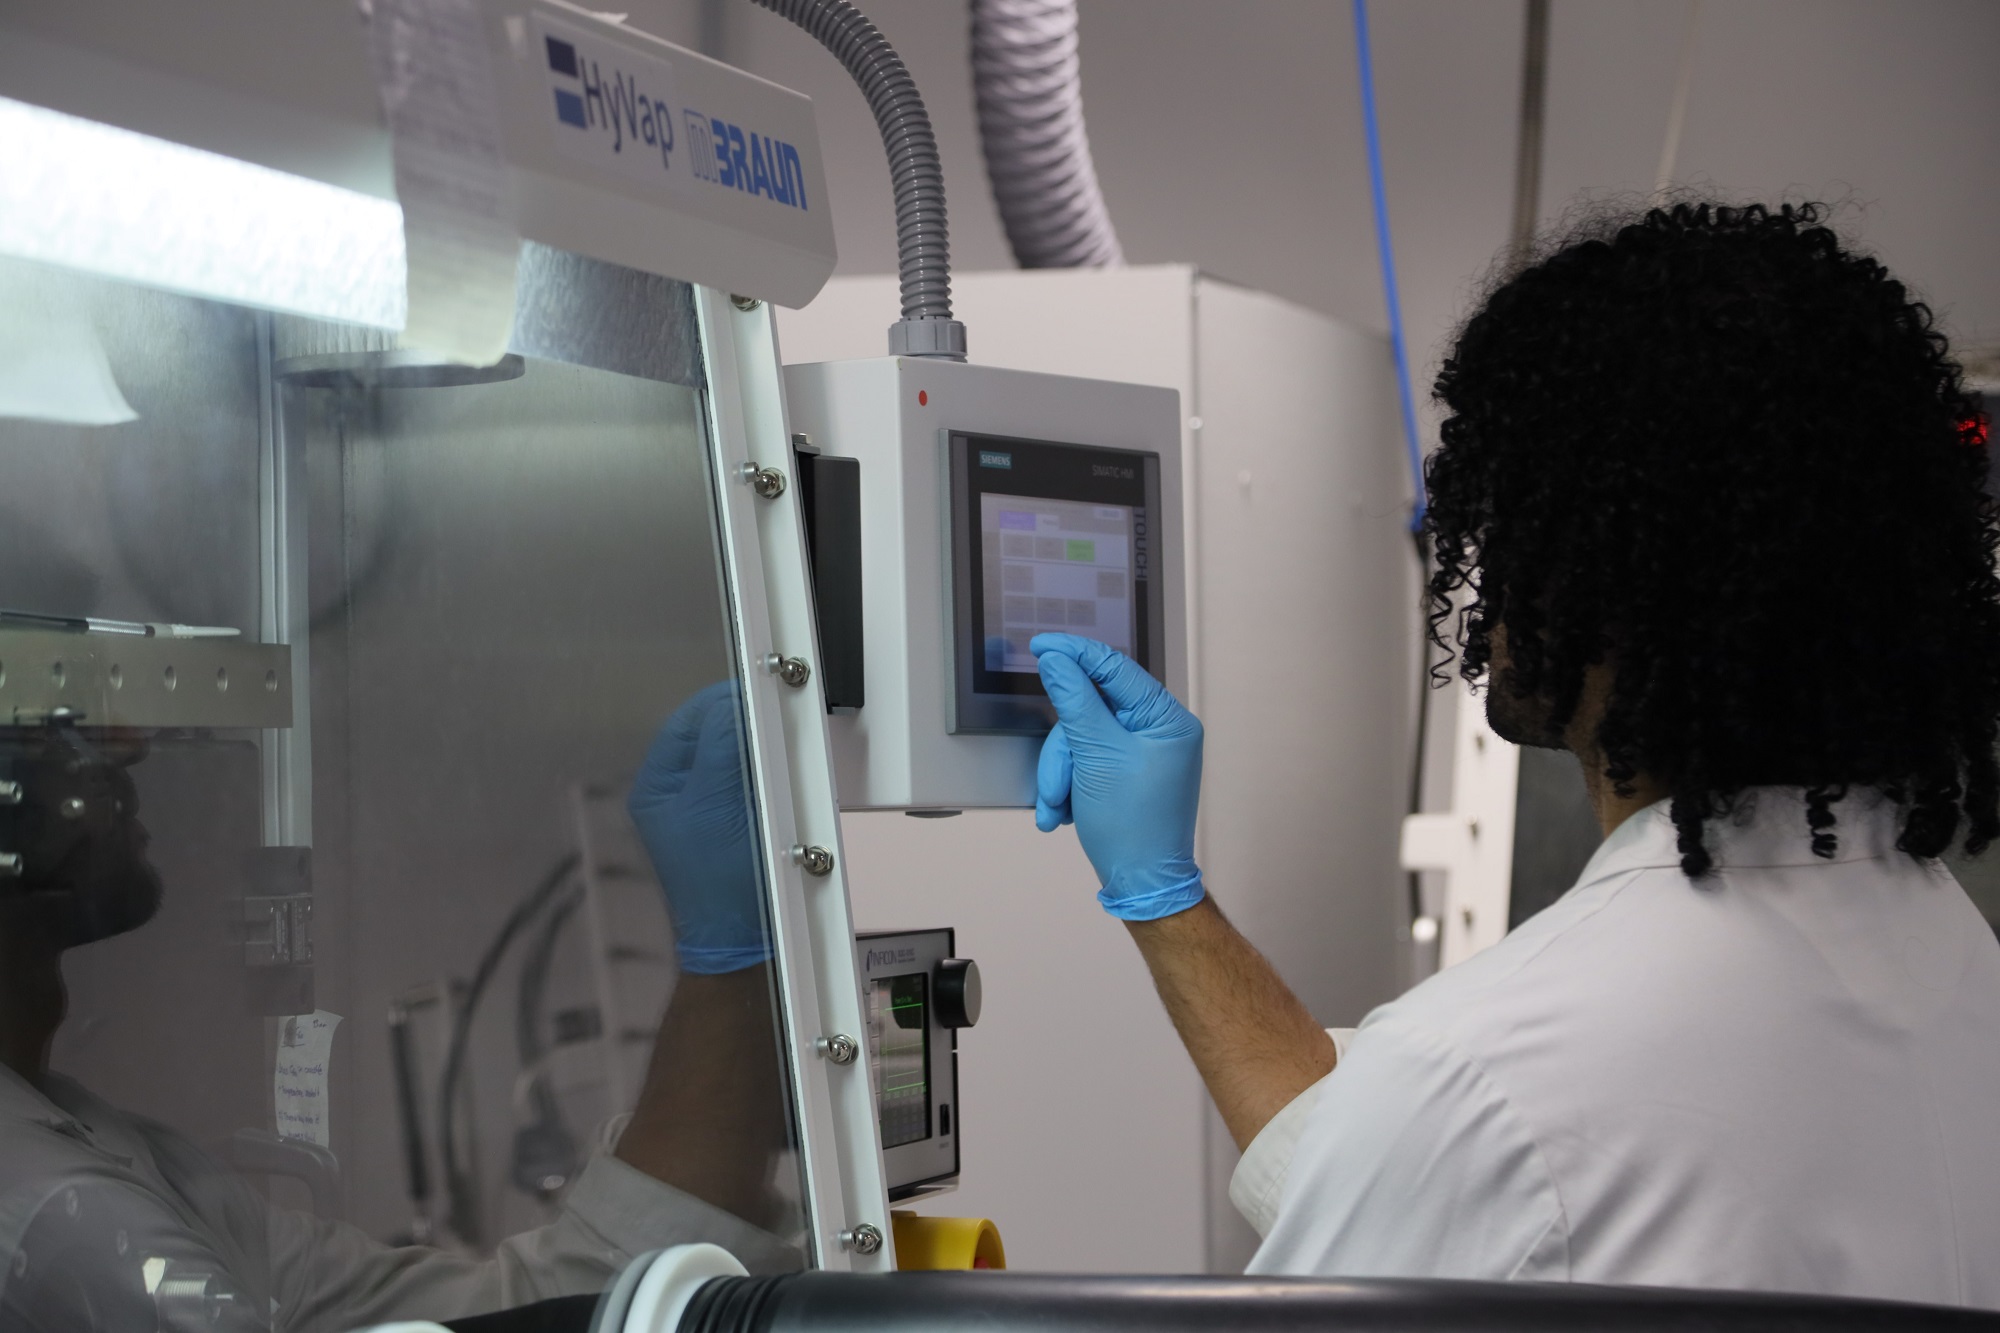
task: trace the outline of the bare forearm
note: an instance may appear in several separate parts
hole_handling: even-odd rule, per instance
[[[615,1155],[642,1171],[756,1224],[765,1224],[769,1205],[767,1186],[770,1160],[785,1144],[785,1105],[771,1005],[768,964],[724,975],[682,975],[667,1010],[633,1117],[619,1141]]]
[[[1337,1056],[1332,1041],[1264,958],[1228,921],[1210,898],[1189,910],[1154,921],[1128,923],[1167,1010],[1237,1145],[1244,1148],[1280,1109],[1334,1068]]]

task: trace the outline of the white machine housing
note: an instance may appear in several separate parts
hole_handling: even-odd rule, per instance
[[[413,116],[436,115],[443,129],[472,128],[496,136],[508,187],[494,224],[560,250],[788,305],[809,302],[835,266],[834,233],[813,108],[805,96],[621,24],[617,17],[561,0],[497,0],[470,10],[489,43],[491,79],[472,77],[481,64],[418,24],[407,27],[397,55],[414,77]],[[391,130],[370,58],[370,31],[355,4],[157,4],[144,0],[67,0],[60,5],[0,4],[0,96],[386,200],[422,181],[395,171]],[[137,240],[72,227],[106,255],[75,254],[22,219],[10,216],[9,253],[93,269],[115,262],[124,277],[188,289],[176,270],[146,270],[143,257],[197,248],[201,235],[181,236],[148,193],[174,184],[151,177],[105,183],[106,212],[140,219]],[[33,191],[56,143],[0,142],[0,201],[22,214],[47,212]],[[611,123],[595,87],[615,81],[629,93],[639,88],[675,132],[661,145],[649,111],[647,129]],[[236,265],[270,264],[291,252],[262,235]],[[551,39],[567,44],[586,78],[570,77],[552,66]],[[768,145],[783,158],[738,172]],[[561,94],[573,90],[579,119],[563,119]],[[354,315],[309,308],[299,312],[351,319]],[[229,208],[256,207],[255,198],[237,198]],[[735,136],[717,156],[714,136]],[[122,247],[141,257],[112,259]]]
[[[1032,373],[931,359],[881,358],[788,366],[786,384],[791,425],[826,454],[857,458],[860,466],[866,701],[861,708],[829,718],[840,803],[844,809],[951,810],[1032,806],[1040,736],[950,733],[952,615],[945,450],[951,432],[1153,453],[1160,459],[1161,499],[1157,548],[1164,589],[1164,683],[1185,692],[1187,661],[1183,556],[1179,394],[1172,389]]]

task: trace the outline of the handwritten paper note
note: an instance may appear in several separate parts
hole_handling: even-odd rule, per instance
[[[328,1092],[331,1044],[341,1016],[323,1010],[309,1014],[285,1017],[279,1020],[274,1092],[276,1132],[282,1137],[306,1140],[330,1148]]]

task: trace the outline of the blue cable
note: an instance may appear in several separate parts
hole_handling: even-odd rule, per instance
[[[1426,510],[1422,451],[1419,443],[1402,321],[1391,232],[1388,219],[1370,48],[1367,0],[1352,0],[1361,95],[1379,259],[1382,273],[1414,499],[1410,524],[1411,532],[1420,532]]]

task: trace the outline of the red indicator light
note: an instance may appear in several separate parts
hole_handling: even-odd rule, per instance
[[[1984,412],[1976,414],[1966,422],[1962,428],[1962,433],[1969,444],[1974,447],[1983,448],[1989,444],[1990,419]]]
[[[928,402],[928,398],[927,391],[920,390],[918,397],[919,406],[927,406]]]

